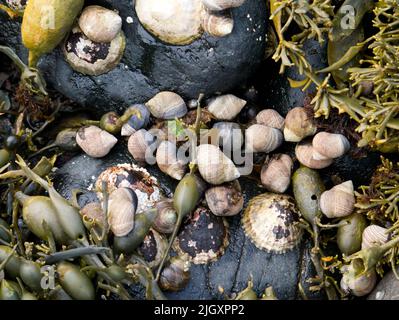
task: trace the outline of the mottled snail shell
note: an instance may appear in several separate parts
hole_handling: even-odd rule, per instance
[[[362,238],[362,243],[361,248],[363,249],[367,249],[371,247],[378,246],[379,246],[389,241],[390,236],[388,232],[387,233],[388,229],[381,227],[377,225],[370,225],[363,231]]]
[[[76,142],[85,153],[90,156],[94,158],[100,158],[106,156],[115,145],[119,141],[114,136],[104,130],[101,129],[96,126],[87,126],[79,129],[76,136]]]
[[[153,223],[153,228],[159,232],[165,234],[171,234],[173,231],[177,221],[177,213],[174,207],[173,203],[173,199],[162,199],[161,201],[157,202],[156,207],[158,214]]]
[[[244,202],[243,196],[239,182],[236,179],[235,181],[212,187],[208,189],[205,193],[205,198],[208,206],[212,213],[218,216],[233,216],[239,214],[243,208]]]
[[[116,37],[110,42],[94,42],[85,36],[79,27],[75,27],[66,39],[63,47],[64,55],[67,61],[74,70],[86,75],[97,76],[108,72],[115,68],[119,63],[124,53],[126,41],[123,31],[120,31]]]
[[[246,148],[247,152],[263,152],[268,153],[273,151],[279,147],[284,142],[283,136],[280,130],[262,125],[255,124],[247,128],[245,132],[245,138]]]
[[[178,159],[177,150],[176,145],[169,141],[162,141],[157,150],[156,154],[156,158],[157,164],[160,170],[173,178],[177,180],[181,180],[185,173],[187,165],[183,160]]]
[[[182,290],[188,283],[190,279],[190,269],[191,265],[187,253],[182,256],[176,256],[171,258],[167,266],[162,270],[159,281],[159,285],[162,290],[168,291],[172,291],[174,292]]]
[[[214,124],[213,128],[218,130],[218,135],[217,133],[219,145],[224,151],[234,151],[241,150],[244,140],[244,138],[239,124],[232,122],[218,122]]]
[[[81,15],[78,21],[79,26],[83,33],[91,40],[95,42],[110,42],[115,39],[121,30],[122,26],[122,20],[120,16],[115,12],[106,8],[96,5],[92,5],[87,7],[83,10]]]
[[[155,230],[151,228],[150,230],[144,239],[143,243],[138,247],[137,251],[144,259],[148,264],[150,268],[154,268],[158,267],[161,261],[163,256],[167,249],[168,243],[167,239]]]
[[[145,163],[146,161],[146,154],[148,150],[149,152],[150,145],[154,142],[155,138],[151,133],[144,129],[140,129],[130,136],[128,142],[128,150],[129,152],[135,160],[141,163]]]
[[[326,159],[318,160],[314,159],[314,149],[311,143],[312,142],[309,142],[303,141],[296,146],[295,150],[295,154],[298,161],[303,165],[311,169],[321,169],[325,168],[329,166],[333,163],[333,159]]]
[[[345,265],[340,269],[343,274],[340,285],[342,290],[346,293],[349,294],[349,293],[355,296],[360,297],[364,296],[370,293],[374,288],[377,282],[377,275],[374,269],[361,275],[359,270],[362,268],[362,262],[356,259],[351,262],[351,265]]]
[[[112,232],[115,236],[122,237],[126,235],[133,230],[134,226],[134,218],[136,211],[138,203],[138,199],[136,193],[132,189],[128,188],[118,188],[109,195],[108,204],[108,223]]]
[[[11,8],[15,10],[23,10],[25,8],[28,1],[29,0],[6,0],[7,5]]]
[[[227,36],[232,33],[234,26],[234,21],[231,14],[218,14],[207,11],[209,10],[204,10],[202,21],[202,27],[205,32],[212,36],[219,37]]]
[[[302,238],[303,230],[294,223],[299,220],[299,212],[292,197],[284,195],[269,193],[265,193],[253,198],[249,203],[245,211],[242,219],[242,223],[245,233],[255,245],[257,248],[276,253],[281,254],[291,250],[299,244]]]
[[[305,138],[305,137],[314,135],[317,129],[313,122],[313,118],[309,114],[305,108],[301,107],[297,107],[290,110],[287,115],[285,119],[284,136],[285,140],[289,142],[298,142]]]
[[[183,117],[187,112],[187,107],[184,101],[178,94],[168,91],[164,91],[159,93],[146,103],[146,106],[154,117],[160,119],[166,119],[164,120],[179,118]]]
[[[355,203],[354,189],[353,182],[349,180],[341,184],[335,186],[331,189],[327,191],[323,192],[320,198],[320,208],[324,215],[330,218],[340,218],[348,216],[353,212]]]
[[[202,207],[198,207],[190,217],[184,224],[181,229],[173,244],[173,249],[180,255],[188,254],[190,261],[195,264],[205,264],[216,261],[224,254],[229,242],[228,224],[225,218],[215,216],[206,208]]]
[[[201,13],[203,8],[199,0],[136,0],[135,3],[135,9],[139,20],[146,30],[162,41],[174,45],[186,45],[191,43],[202,35],[201,20]]]
[[[256,119],[257,124],[259,124],[273,128],[280,129],[278,130],[283,130],[284,126],[285,120],[276,110],[272,109],[265,109],[263,110],[257,114]]]
[[[197,147],[197,163],[199,171],[203,179],[207,182],[211,184],[217,185],[226,182],[232,181],[239,178],[240,174],[238,170],[232,161],[232,160],[225,156],[221,150],[217,147],[213,145],[208,144],[204,144]]]
[[[229,8],[233,8],[241,6],[245,1],[246,0],[201,0],[205,7],[206,7],[210,10],[216,11],[220,11],[225,10]]]
[[[293,162],[290,156],[283,154],[277,154],[268,159],[267,159],[265,163],[262,168],[261,175],[261,181],[268,191],[279,193],[284,193],[288,188],[290,184],[293,167]]]
[[[208,110],[216,119],[221,120],[231,120],[235,118],[241,111],[247,103],[246,101],[235,96],[231,94],[222,95],[215,98],[210,102],[208,106]]]
[[[334,159],[340,157],[346,153],[350,148],[350,143],[347,138],[343,135],[339,134],[335,134],[324,132],[320,132],[314,136],[312,144],[313,148],[316,152],[314,153],[313,158],[317,160],[330,159]]]

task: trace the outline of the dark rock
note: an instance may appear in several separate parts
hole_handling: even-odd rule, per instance
[[[131,0],[103,0],[101,1],[85,1],[89,4],[97,4],[118,10],[123,19],[123,29],[127,38],[127,45],[124,57],[118,67],[107,74],[95,77],[85,76],[73,71],[66,62],[62,52],[59,48],[42,59],[39,65],[49,85],[83,106],[96,110],[100,113],[111,110],[123,111],[130,104],[144,102],[161,90],[171,90],[183,95],[186,99],[195,98],[202,92],[208,95],[218,92],[227,92],[249,78],[264,58],[266,26],[266,5],[264,1],[247,0],[243,6],[232,10],[235,23],[234,32],[227,37],[216,38],[204,34],[200,39],[187,46],[173,46],[162,43],[147,32],[139,23]],[[21,44],[20,27],[18,22],[10,21],[5,14],[0,13],[0,44],[12,46],[25,61],[28,53]],[[133,17],[133,24],[126,23],[126,17]]]
[[[393,271],[392,270],[388,273],[387,273],[377,285],[375,289],[371,292],[367,299],[370,300],[399,300],[399,281],[396,277]],[[397,272],[399,272],[399,268],[397,268]]]
[[[244,234],[240,221],[240,215],[229,219],[230,244],[224,255],[216,262],[206,265],[193,265],[191,270],[192,276],[188,285],[183,291],[176,293],[169,293],[168,297],[174,299],[221,299],[225,296],[219,293],[219,287],[223,287],[227,296],[243,290],[252,275],[254,282],[254,288],[260,295],[266,287],[272,285],[279,299],[293,299],[298,298],[297,288],[298,281],[304,281],[304,274],[310,277],[310,259],[303,260],[305,250],[303,245],[293,251],[280,255],[265,252],[256,248]],[[102,159],[94,159],[84,155],[78,155],[63,165],[56,173],[54,178],[55,186],[60,193],[69,199],[74,189],[87,190],[90,185],[94,184],[99,174],[109,166],[124,163],[130,163],[134,160],[127,153],[126,147],[120,144],[113,150],[112,154]],[[245,203],[254,196],[264,192],[263,188],[255,187],[252,180],[243,177],[240,182],[244,191]],[[171,180],[159,171],[156,166],[146,168],[160,181],[166,192],[171,192],[176,187],[176,181]],[[86,192],[78,199],[81,206],[89,202],[95,200],[96,196],[93,192]]]

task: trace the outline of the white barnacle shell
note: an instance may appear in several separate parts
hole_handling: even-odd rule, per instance
[[[173,178],[177,180],[181,180],[185,174],[186,168],[186,164],[183,160],[178,157],[176,145],[171,142],[166,140],[167,141],[162,141],[157,150],[156,154],[156,158],[157,164],[160,170]]]
[[[256,121],[258,125],[259,124],[274,128],[281,130],[283,130],[284,126],[285,119],[275,110],[273,109],[265,109],[258,113],[256,117]]]
[[[108,203],[108,223],[113,234],[120,237],[127,235],[134,227],[134,218],[136,211],[138,203],[138,199],[136,193],[132,189],[128,188],[118,188],[112,192],[109,196]]]
[[[303,141],[298,144],[295,149],[295,153],[296,157],[301,164],[309,168],[314,169],[321,169],[325,168],[329,166],[333,163],[333,159],[315,159],[314,156],[315,151],[311,143],[306,141]]]
[[[128,150],[129,152],[135,160],[139,162],[144,163],[146,162],[146,155],[149,150],[150,152],[150,145],[154,142],[155,138],[151,133],[144,129],[140,129],[134,133],[129,137],[128,144]]]
[[[97,42],[110,42],[118,35],[121,30],[122,26],[122,19],[116,12],[100,6],[92,5],[87,7],[83,10],[81,15],[78,21],[79,26],[83,33],[91,40]]]
[[[387,242],[388,242],[390,236],[388,232],[388,229],[381,227],[377,225],[371,225],[364,229],[362,236],[362,244],[361,248],[366,249],[375,246],[379,246]]]
[[[96,126],[87,126],[79,129],[76,136],[76,142],[85,153],[90,156],[94,158],[100,158],[106,156],[110,151],[114,147],[118,140],[112,135],[106,131],[101,129]]]
[[[137,213],[152,209],[161,198],[163,194],[156,178],[150,175],[146,169],[137,165],[124,163],[109,167],[100,174],[97,179],[95,185],[95,189],[98,199],[103,200],[103,183],[105,183],[105,190],[109,195],[115,190],[123,187],[133,189],[138,198]]]
[[[183,117],[187,112],[187,107],[184,101],[178,94],[168,91],[164,91],[159,93],[146,103],[146,106],[150,111],[153,116],[160,119],[173,119]]]
[[[284,193],[288,188],[290,184],[293,166],[293,162],[290,156],[283,154],[277,154],[268,159],[265,163],[262,168],[261,175],[261,179],[262,183],[266,188],[269,191],[277,193]]]
[[[210,102],[208,106],[208,110],[216,119],[221,120],[231,120],[235,118],[241,111],[246,104],[246,101],[235,96],[231,94],[223,95],[217,97]]]
[[[218,11],[224,10],[229,8],[233,8],[241,6],[245,1],[246,0],[202,0],[202,2],[209,10]]]
[[[324,132],[320,132],[314,136],[312,143],[314,151],[313,158],[317,160],[328,159],[334,159],[340,157],[346,153],[350,148],[350,143],[344,135],[340,134],[335,134]]]
[[[263,152],[268,153],[273,151],[279,147],[283,142],[283,136],[280,130],[262,125],[256,124],[250,126],[250,127],[246,129],[245,134],[246,150],[249,152]]]
[[[202,27],[205,32],[212,36],[219,37],[227,36],[233,31],[234,25],[234,21],[231,14],[218,14],[204,10],[202,21]]]
[[[298,142],[306,137],[311,136],[315,134],[317,129],[314,124],[312,116],[308,113],[306,109],[302,107],[297,107],[290,110],[287,115],[285,119],[284,136],[285,140],[289,142]]]
[[[301,228],[295,224],[299,219],[299,214],[292,197],[286,195],[282,195],[270,193],[265,193],[251,199],[247,207],[244,212],[242,220],[243,227],[246,234],[255,245],[260,249],[279,254],[289,251],[296,247],[301,241],[303,232]]]
[[[335,186],[331,189],[323,192],[320,198],[320,208],[324,215],[330,218],[340,218],[345,217],[349,215],[353,212],[355,203],[354,188],[353,184],[351,180],[345,182]]]
[[[240,177],[240,173],[232,161],[217,147],[213,145],[208,144],[204,144],[197,147],[197,163],[199,171],[203,179],[207,182],[211,184],[217,185],[234,180]]]
[[[77,25],[66,39],[63,48],[64,55],[66,60],[73,69],[83,74],[97,76],[108,72],[114,69],[119,63],[124,53],[126,41],[123,31],[120,31],[114,39],[110,42],[95,42],[86,37],[86,36]]]
[[[135,0],[135,9],[139,20],[146,30],[164,42],[175,45],[186,45],[191,43],[202,35],[201,20],[202,12],[203,8],[200,0]]]

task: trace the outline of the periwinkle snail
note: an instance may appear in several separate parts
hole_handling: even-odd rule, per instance
[[[287,115],[285,119],[284,134],[285,141],[294,142],[298,142],[302,140],[306,137],[311,136],[315,134],[317,129],[313,121],[313,119],[305,108],[301,107],[297,107],[290,110]]]
[[[157,231],[164,234],[168,234],[172,233],[177,222],[177,214],[176,210],[173,205],[173,199],[164,199],[156,203],[156,208],[158,212],[157,216],[155,219],[153,226]]]
[[[223,184],[218,186],[214,186],[210,188],[205,192],[205,196],[208,206],[212,213],[218,216],[233,216],[239,214],[243,208],[244,202],[243,196],[239,182],[236,179],[235,181]]]
[[[171,119],[180,118],[184,116],[187,112],[187,107],[183,99],[177,94],[173,92],[168,91],[160,92],[147,102],[145,105],[149,110],[154,117],[160,119],[167,119],[165,120]]]
[[[95,126],[87,126],[79,129],[76,136],[76,142],[82,149],[85,153],[94,158],[99,158],[103,157],[108,154],[118,141],[114,136],[107,132]]]
[[[149,266],[151,268],[156,268],[160,263],[167,249],[168,243],[167,239],[162,235],[153,229],[150,229],[148,233],[144,239],[141,245],[137,248],[137,252],[142,256]]]
[[[189,262],[187,253],[186,255],[172,257],[161,273],[159,281],[160,289],[168,291],[179,291],[183,289],[187,284],[190,279],[190,267],[191,263]]]
[[[285,129],[284,128],[285,119],[275,110],[273,109],[265,109],[263,110],[257,114],[256,119],[257,124],[259,124],[274,128],[281,130]]]
[[[293,162],[290,156],[283,154],[277,154],[269,158],[268,158],[262,168],[261,175],[261,179],[262,183],[268,191],[279,193],[284,193],[288,188],[290,184],[292,171],[293,167]]]
[[[273,151],[279,147],[283,142],[283,136],[280,130],[262,125],[255,124],[248,128],[245,132],[245,136],[246,150],[249,152],[263,152],[268,153]]]
[[[208,106],[208,110],[216,119],[221,120],[233,120],[241,111],[247,103],[246,101],[235,96],[230,94],[219,96],[211,100]]]
[[[354,189],[352,181],[347,181],[343,183],[338,185],[323,193],[320,198],[320,207],[323,214],[330,218],[344,217],[349,215],[353,212],[355,203]]]

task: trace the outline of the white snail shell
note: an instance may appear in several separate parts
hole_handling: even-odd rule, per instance
[[[83,33],[91,40],[97,42],[111,42],[118,34],[121,30],[122,26],[122,19],[117,13],[113,11],[97,5],[87,6],[83,11],[78,21],[79,26]]]
[[[212,36],[219,37],[226,36],[233,32],[234,25],[234,21],[230,14],[218,14],[212,13],[206,10],[205,10],[203,14],[202,23],[202,27],[205,32]]]
[[[254,124],[248,128],[245,132],[246,151],[251,152],[263,152],[268,153],[273,151],[279,147],[283,142],[283,136],[280,130],[262,125]]]
[[[235,151],[240,150],[243,144],[244,138],[239,124],[232,122],[219,122],[214,124],[213,128],[218,130],[218,138],[219,146],[225,151]]]
[[[354,189],[352,181],[349,180],[341,184],[335,186],[331,189],[327,191],[323,192],[320,198],[320,208],[324,215],[330,218],[338,218],[345,217],[349,215],[353,212],[355,203]]]
[[[257,124],[259,124],[274,128],[281,130],[283,130],[284,126],[285,120],[276,110],[272,109],[265,109],[258,113],[257,117],[256,115],[256,120]]]
[[[389,236],[388,229],[375,225],[370,225],[363,231],[362,238],[362,244],[361,248],[366,249],[375,246],[379,246],[389,241]]]
[[[295,153],[296,157],[300,163],[309,168],[314,169],[321,169],[325,168],[329,166],[333,163],[333,159],[322,159],[318,160],[314,158],[314,149],[311,143],[309,142],[302,142],[297,145],[295,149]]]
[[[156,157],[157,164],[161,171],[167,174],[173,178],[177,180],[181,180],[184,175],[186,170],[186,166],[185,162],[178,158],[176,145],[169,141],[162,141],[157,150]]]
[[[202,2],[209,10],[218,11],[224,10],[230,8],[238,7],[242,5],[245,1],[246,0],[202,0]]]
[[[164,91],[159,93],[146,103],[147,108],[148,108],[153,116],[160,119],[173,119],[183,117],[187,112],[187,107],[184,101],[178,94],[168,91]]]
[[[335,134],[324,132],[320,132],[314,136],[312,144],[315,151],[316,151],[313,156],[316,160],[329,159],[334,159],[340,157],[346,153],[350,148],[350,143],[344,135],[340,134]]]
[[[267,160],[262,168],[261,175],[261,179],[262,183],[266,188],[269,191],[277,193],[284,193],[288,188],[290,184],[293,166],[293,162],[290,156],[283,154],[277,154]]]
[[[301,107],[297,107],[290,110],[287,115],[285,120],[284,135],[285,140],[289,142],[298,142],[305,138],[305,137],[314,135],[317,129],[313,122],[313,118],[309,115],[305,108]]]
[[[209,188],[205,193],[205,196],[208,206],[212,213],[218,216],[233,216],[239,214],[243,208],[244,202],[243,196],[239,182],[236,180],[231,182]]]
[[[128,142],[128,150],[129,152],[135,160],[139,162],[144,163],[146,162],[146,154],[150,149],[149,150],[150,145],[154,142],[155,137],[145,129],[140,129],[130,136]]]
[[[341,268],[341,272],[343,272],[343,276],[340,284],[343,291],[347,293],[350,293],[358,297],[364,296],[370,293],[374,288],[376,284],[377,280],[377,275],[374,269],[364,274],[359,274],[358,268],[359,268],[357,260],[353,260],[350,265],[346,265]]]
[[[208,110],[216,119],[221,120],[231,120],[235,118],[239,114],[246,104],[246,101],[235,96],[231,94],[219,96],[210,102],[208,106]]]
[[[201,14],[203,9],[200,0],[136,0],[135,7],[137,15],[141,23],[145,28],[147,30],[162,41],[170,44],[179,45],[186,45],[191,43],[202,35],[201,20]]]
[[[224,155],[222,151],[217,147],[213,145],[208,144],[204,144],[197,147],[197,163],[199,171],[204,180],[209,183],[216,185],[231,181],[239,178],[240,174],[238,170],[230,159]]]
[[[101,129],[96,126],[87,126],[79,129],[76,136],[76,142],[86,154],[94,158],[100,158],[106,156],[115,145],[119,141],[115,137],[106,131]]]
[[[121,237],[126,235],[133,230],[134,226],[134,218],[136,211],[138,203],[138,199],[136,193],[132,189],[128,188],[118,188],[110,194],[108,201],[108,223],[113,234]]]

